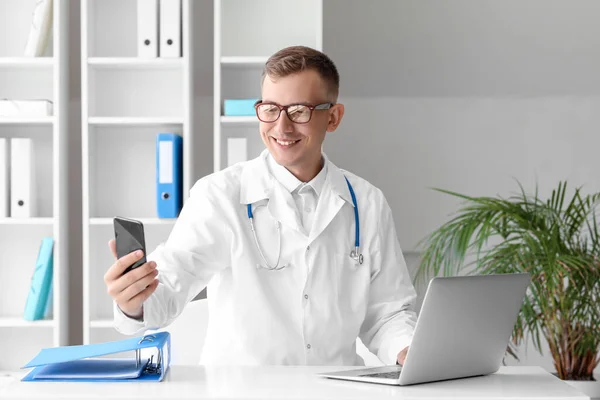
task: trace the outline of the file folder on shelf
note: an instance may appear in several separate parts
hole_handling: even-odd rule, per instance
[[[40,57],[45,55],[51,47],[49,44],[52,38],[53,22],[53,0],[37,0],[35,6],[33,13],[33,19],[31,22],[30,29],[24,51],[24,55],[27,57]]]
[[[159,53],[161,58],[176,58],[181,57],[182,38],[181,21],[181,0],[160,0],[160,30],[160,40]]]
[[[58,347],[42,349],[24,368],[35,368],[21,380],[26,382],[47,381],[98,382],[127,382],[150,381],[159,382],[163,380],[170,365],[170,336],[169,332],[164,331],[144,336],[115,341],[96,344]],[[99,358],[104,356],[122,353],[134,351],[136,356],[129,358]],[[151,354],[143,350],[156,348],[156,354]]]
[[[159,5],[158,0],[137,0],[137,39],[138,57],[143,58],[154,58],[158,57],[158,22],[158,9]]]
[[[182,152],[183,148],[182,137],[173,133],[161,133],[157,135],[156,144],[156,177],[157,213],[159,218],[177,218],[181,210],[183,202],[182,195],[183,197],[183,164],[182,166],[183,157]]]
[[[258,99],[255,98],[251,99],[224,99],[224,116],[256,116],[256,112],[254,106]]]
[[[30,286],[30,290],[27,299],[24,315],[24,319],[31,321],[43,319],[46,313],[51,289],[53,270],[53,238],[47,237],[42,240]]]
[[[35,191],[35,161],[33,143],[32,139],[28,138],[11,138],[11,163],[10,174],[11,196],[10,207],[11,217],[22,218],[37,217],[37,201]]]
[[[0,138],[0,218],[5,218],[9,216],[9,175],[8,142],[6,138]]]
[[[247,161],[247,142],[246,138],[228,138],[227,143],[227,165],[230,166],[234,165],[237,163]]]

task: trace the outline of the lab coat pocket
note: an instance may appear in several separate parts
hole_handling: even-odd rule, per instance
[[[337,287],[338,301],[342,310],[354,314],[358,313],[365,314],[368,302],[370,283],[370,273],[369,258],[367,254],[364,254],[363,264],[359,264],[350,256],[349,252],[342,254],[338,254],[336,258],[337,271]]]

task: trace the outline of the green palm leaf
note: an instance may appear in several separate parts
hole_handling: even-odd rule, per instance
[[[592,372],[599,362],[600,336],[600,238],[596,213],[600,203],[600,193],[584,196],[580,187],[576,188],[571,196],[566,182],[560,182],[546,201],[539,198],[537,186],[534,195],[528,195],[519,182],[520,192],[507,198],[473,197],[442,189],[434,190],[463,200],[462,206],[452,218],[421,241],[422,257],[414,280],[418,281],[440,275],[449,276],[463,273],[486,274],[529,272],[533,277],[513,331],[512,343],[519,345],[530,336],[537,351],[542,352],[542,337],[548,343],[559,377],[563,379],[593,379]]]

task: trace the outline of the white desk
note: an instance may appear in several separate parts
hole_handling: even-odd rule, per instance
[[[581,400],[589,398],[539,367],[503,367],[496,375],[401,387],[332,380],[315,376],[315,372],[333,371],[340,368],[322,367],[196,367],[172,366],[164,382],[158,383],[89,383],[27,382],[13,381],[0,390],[0,399],[132,399],[137,398],[150,400],[159,399],[298,399],[366,399],[370,400],[395,398],[410,399],[575,399]]]

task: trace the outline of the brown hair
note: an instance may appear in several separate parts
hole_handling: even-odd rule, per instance
[[[313,70],[317,72],[323,80],[327,86],[327,92],[333,102],[337,101],[339,90],[339,75],[336,67],[332,60],[325,54],[317,50],[304,46],[291,46],[278,51],[269,58],[266,63],[262,73],[261,86],[267,76],[275,78],[279,78],[284,77],[307,70]]]

